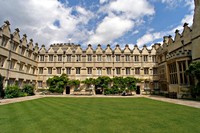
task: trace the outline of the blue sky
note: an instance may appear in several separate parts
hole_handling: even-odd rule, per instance
[[[21,36],[26,32],[28,39],[33,38],[34,42],[38,42],[40,45],[44,44],[48,46],[53,43],[67,43],[70,38],[72,43],[80,44],[85,48],[90,42],[95,48],[97,44],[102,44],[103,47],[110,43],[113,48],[116,44],[120,44],[123,48],[127,43],[132,48],[136,43],[140,48],[145,44],[150,47],[154,42],[162,42],[162,37],[165,35],[170,35],[174,36],[175,29],[179,29],[182,30],[182,26],[186,21],[190,26],[192,25],[194,5],[193,4],[193,0],[39,0],[0,0],[0,21],[3,25],[4,20],[9,20],[11,24],[11,29],[13,32],[15,28],[19,28]]]

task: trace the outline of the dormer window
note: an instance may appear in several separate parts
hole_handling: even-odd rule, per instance
[[[98,62],[102,61],[101,56],[102,55],[97,55],[97,61],[100,61]]]
[[[5,47],[7,45],[9,38],[5,36],[3,36],[2,42],[1,46]]]
[[[58,55],[58,61],[62,61],[62,55]]]
[[[120,55],[116,55],[116,62],[119,62],[120,60]]]
[[[44,60],[44,55],[40,55],[40,61],[43,62]]]

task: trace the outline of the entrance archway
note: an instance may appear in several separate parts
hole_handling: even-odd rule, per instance
[[[66,89],[66,94],[70,94],[70,86],[67,86]]]
[[[136,94],[140,94],[140,86],[137,86],[136,90]]]

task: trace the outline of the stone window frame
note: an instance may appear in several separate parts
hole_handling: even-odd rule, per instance
[[[66,67],[66,73],[67,75],[71,75],[71,67]]]
[[[116,69],[116,75],[121,75],[121,68],[119,67],[114,68]]]
[[[92,54],[88,54],[87,56],[87,60],[88,62],[92,62]]]
[[[54,60],[54,55],[53,54],[49,54],[48,56],[49,60],[49,62],[53,62]]]
[[[81,67],[76,67],[76,75],[80,75],[81,73]]]
[[[149,73],[149,68],[145,67],[147,68],[144,68],[144,75],[148,75]]]
[[[102,75],[102,67],[97,67],[97,75]]]
[[[111,67],[107,67],[106,69],[107,75],[111,75],[112,73],[112,68]]]
[[[131,73],[131,67],[126,67],[125,70],[126,75],[130,75]]]
[[[92,67],[88,67],[87,70],[87,74],[91,75],[92,74],[92,70],[93,68]]]
[[[138,75],[140,74],[140,67],[136,67],[135,70],[135,74]]]

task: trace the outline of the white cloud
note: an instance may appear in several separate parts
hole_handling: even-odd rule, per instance
[[[152,29],[148,30],[146,34],[145,34],[140,38],[137,40],[137,43],[140,47],[144,45],[145,44],[152,44],[148,47],[151,47],[154,42],[159,39],[162,39],[162,37],[168,35],[166,36],[170,35],[174,36],[175,35],[174,33],[176,29],[180,30],[180,34],[183,29],[183,24],[185,23],[189,23],[187,24],[192,25],[193,21],[194,7],[194,1],[192,0],[187,0],[185,6],[188,6],[189,7],[189,11],[190,13],[185,15],[181,21],[177,26],[175,26],[168,30],[158,32],[154,32],[154,29]],[[162,0],[162,2],[164,2],[168,3],[172,2],[172,4],[173,4],[172,0]]]
[[[99,0],[99,3],[102,4],[103,4],[109,1],[110,0]]]
[[[142,17],[146,15],[153,15],[155,13],[154,8],[150,3],[145,0],[117,0],[112,2],[111,2],[109,6],[108,5],[109,10],[108,8],[109,11],[116,12],[117,14],[121,14],[127,18],[134,19],[139,18],[140,16]]]
[[[155,13],[154,8],[147,0],[116,0],[114,1],[110,1],[99,9],[99,13],[103,13],[107,15],[106,16],[102,21],[103,22],[99,23],[93,35],[89,37],[88,43],[92,43],[90,44],[97,43],[111,43],[120,37],[121,37],[126,33],[131,30],[133,30],[134,26],[144,23],[143,17],[152,15]],[[101,2],[106,2],[104,1],[100,1],[101,4]]]
[[[41,43],[48,44],[55,42],[67,42],[68,38],[72,38],[72,40],[81,41],[85,40],[84,36],[87,36],[85,31],[80,29],[80,27],[86,25],[91,18],[93,17],[93,13],[89,11],[88,11],[82,7],[78,6],[75,8],[69,7],[66,5],[61,4],[61,3],[56,0],[44,0],[40,1],[36,0],[1,0],[0,3],[0,21],[2,22],[7,19],[10,20],[11,24],[11,28],[13,29],[17,27],[20,28],[21,34],[27,33],[28,38],[33,38],[34,42],[39,42],[41,46]],[[58,20],[61,28],[54,26],[53,23],[57,20]],[[75,10],[78,14],[74,16],[71,12]],[[74,34],[72,33],[79,33],[79,36],[78,36]]]
[[[130,30],[134,25],[135,24],[131,21],[130,20],[126,20],[117,16],[107,16],[109,17],[105,17],[102,23],[99,24],[96,30],[95,34],[92,35],[89,40],[88,43],[95,44],[100,43],[105,44],[110,43],[115,39],[121,36],[126,32]]]
[[[162,36],[165,34],[161,32],[155,32],[153,33],[147,33],[137,40],[137,43],[138,47],[141,47],[145,44],[151,43],[155,40],[162,38]]]

